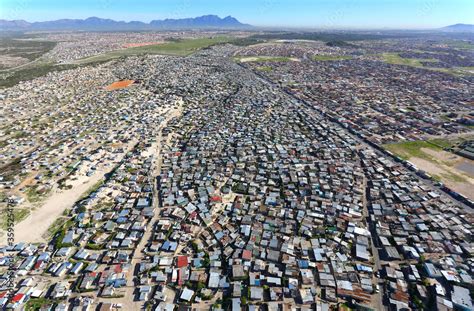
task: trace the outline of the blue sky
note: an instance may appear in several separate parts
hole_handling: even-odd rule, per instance
[[[133,1],[119,0],[0,0],[0,19],[23,19],[29,21],[40,21],[64,18],[86,18],[92,16],[128,21],[133,20],[149,21],[155,19],[192,17],[208,14],[215,14],[222,17],[231,15],[243,22],[258,26],[272,26],[326,28],[425,28],[439,27],[457,23],[469,23],[474,24],[474,0],[137,0]]]

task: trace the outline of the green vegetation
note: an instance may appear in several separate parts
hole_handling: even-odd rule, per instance
[[[78,202],[79,202],[85,199],[91,195],[91,194],[95,192],[104,184],[104,180],[100,180],[93,185],[79,198]]]
[[[43,298],[32,298],[26,303],[25,308],[25,310],[28,311],[34,311],[39,310],[43,307],[46,307],[55,303],[55,301],[49,299]]]
[[[160,44],[151,45],[136,47],[113,51],[99,55],[86,58],[77,61],[78,64],[86,64],[99,61],[106,61],[119,58],[119,57],[126,56],[149,54],[155,54],[179,56],[187,56],[199,50],[218,44],[231,43],[234,39],[230,37],[219,36],[215,37],[175,40],[171,42]]]
[[[447,180],[449,180],[455,182],[464,183],[462,182],[467,182],[467,179],[460,175],[452,173],[453,172],[450,172],[446,173],[442,173],[440,174],[442,179]]]
[[[382,60],[388,64],[401,65],[409,66],[417,68],[423,68],[429,70],[435,71],[457,76],[469,76],[474,75],[474,67],[458,67],[446,68],[430,67],[422,64],[422,62],[430,62],[432,63],[440,61],[433,58],[403,58],[397,53],[384,53],[380,55]]]
[[[56,251],[58,249],[59,249],[63,247],[70,247],[74,244],[68,243],[64,243],[62,242],[68,230],[75,223],[71,220],[65,222],[62,226],[58,228],[55,234],[54,243]]]
[[[442,161],[422,150],[424,148],[425,148],[437,151],[442,151],[450,148],[457,144],[462,138],[452,139],[453,140],[439,138],[425,141],[410,141],[388,144],[383,145],[383,147],[404,160],[408,160],[414,157],[426,160],[435,164],[442,164],[448,166],[453,166],[453,163],[448,161]],[[450,171],[444,171],[443,173],[431,174],[433,180],[442,182],[449,181],[462,183],[468,180],[461,174]]]
[[[202,264],[202,266],[206,268],[210,267],[210,260],[209,255],[207,252],[204,256]]]
[[[66,220],[66,218],[57,218],[53,223],[48,229],[47,231],[50,235],[54,235],[59,229],[60,228],[65,224]]]
[[[419,58],[404,58],[400,57],[400,55],[396,53],[383,53],[381,56],[383,61],[390,64],[401,65],[403,65],[415,67],[424,67],[422,63],[420,62],[437,62],[438,60],[433,58],[429,59]]]
[[[86,249],[95,250],[100,250],[104,248],[104,244],[99,244],[87,243],[85,247]]]
[[[11,63],[7,63],[5,66],[0,65],[0,87],[9,87],[17,84],[18,82],[31,79],[38,77],[43,76],[49,72],[69,69],[69,65],[55,65],[54,63],[46,61],[41,56],[53,49],[56,45],[56,42],[50,41],[45,41],[35,37],[35,35],[27,35],[19,33],[15,33],[10,36],[7,35],[0,38],[0,45],[2,48],[2,57],[11,58]]]
[[[30,213],[31,212],[27,209],[17,208],[13,208],[14,222],[17,223],[21,221],[27,217]],[[0,218],[0,228],[3,230],[7,230],[8,223],[7,210],[3,208],[0,212],[1,217]]]
[[[198,283],[196,285],[196,290],[199,291],[205,288],[206,288],[206,286],[204,282],[200,281],[198,281]]]
[[[462,49],[473,50],[474,48],[474,42],[470,41],[460,40],[451,40],[444,42],[444,43],[453,48]]]
[[[445,73],[457,76],[470,76],[474,75],[474,67],[455,67],[451,68],[427,68],[429,69]]]
[[[15,58],[22,58],[24,59],[19,65],[13,64],[9,66],[0,65],[0,69],[7,69],[11,67],[20,66],[29,62],[33,61],[37,59],[55,47],[56,43],[52,41],[36,40],[22,36],[18,37],[4,37],[0,38],[0,45],[2,48],[2,56],[5,56]]]
[[[194,241],[191,242],[191,247],[192,247],[194,252],[197,253],[201,251],[198,246],[198,244]]]
[[[358,48],[358,46],[341,40],[333,40],[335,41],[330,41],[326,43],[327,46],[334,47],[340,47],[345,48],[343,47],[354,48]]]
[[[344,303],[339,306],[339,310],[344,311],[348,311],[355,310],[351,308],[346,304],[348,303]]]
[[[317,61],[332,61],[343,60],[347,60],[352,59],[352,56],[348,55],[317,55],[313,56],[313,59]]]
[[[0,171],[2,172],[2,176],[3,176],[5,180],[13,180],[16,176],[20,174],[21,170],[21,159],[22,158],[18,157],[2,167],[0,167]]]
[[[34,187],[28,187],[28,190],[24,193],[26,193],[27,199],[30,203],[36,203],[40,201],[46,192],[42,192],[40,193],[37,186],[32,186]]]
[[[44,62],[42,63],[37,63],[34,65],[29,65],[19,69],[0,75],[0,88],[4,88],[13,86],[17,84],[21,81],[29,80],[43,76],[51,72],[61,71],[74,68],[77,66],[71,65],[56,65],[50,62]]]
[[[415,157],[431,161],[433,158],[432,156],[426,153],[421,150],[423,148],[428,148],[440,151],[443,149],[428,141],[406,141],[404,142],[395,143],[387,144],[383,145],[383,147],[401,158],[408,161],[411,157]]]
[[[452,147],[456,142],[458,140],[452,140],[437,138],[439,139],[434,139],[427,141],[430,144],[435,145],[439,147],[448,149]]]
[[[47,232],[43,237],[49,239],[53,237],[55,237],[55,245],[57,249],[65,245],[62,245],[62,241],[64,237],[66,232],[74,223],[75,222],[71,219],[67,220],[67,218],[62,217],[58,219],[48,228]]]
[[[131,167],[127,167],[126,170],[128,173],[133,174],[138,171],[136,170],[138,169]]]
[[[16,131],[12,133],[10,133],[11,138],[14,139],[18,139],[23,138],[28,136],[28,133],[24,131],[18,130],[20,131]]]
[[[272,71],[272,68],[269,66],[260,66],[256,68],[259,71],[267,72]]]
[[[27,45],[35,46],[38,51],[33,53],[32,49],[23,51],[32,59],[36,61],[24,65],[17,69],[7,69],[0,72],[0,88],[5,88],[13,86],[22,81],[26,81],[47,75],[49,73],[72,69],[84,66],[96,65],[116,59],[129,56],[148,54],[155,54],[179,56],[187,56],[199,50],[207,48],[214,45],[228,43],[243,46],[255,44],[263,42],[262,40],[254,38],[236,38],[224,36],[191,39],[170,39],[167,43],[136,47],[113,51],[98,55],[93,56],[78,60],[73,64],[58,64],[40,59],[38,57],[50,50],[55,46],[55,42],[32,40],[19,40],[11,37],[0,39],[1,46],[3,47],[9,44],[14,44],[18,46]]]
[[[243,37],[245,38],[237,38],[230,43],[237,46],[248,46],[257,44],[266,42],[263,40],[247,37]]]
[[[100,202],[95,206],[95,210],[106,210],[111,208],[116,204],[112,201],[113,202],[104,202],[102,201]]]

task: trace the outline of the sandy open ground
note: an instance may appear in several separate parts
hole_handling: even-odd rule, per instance
[[[66,190],[61,190],[56,187],[53,188],[46,199],[23,220],[15,225],[15,242],[26,242],[35,243],[46,242],[45,238],[47,231],[56,220],[61,217],[66,209],[70,208],[89,190],[101,180],[103,179],[105,174],[111,171],[115,165],[121,161],[126,153],[126,151],[111,162],[109,161],[98,166],[94,174],[89,177],[85,175],[89,169],[89,165],[82,167],[78,172],[76,177],[67,181],[67,185],[71,185],[73,188]],[[163,108],[162,113],[167,114],[167,120],[182,113],[182,108],[180,105],[177,109],[171,110],[168,108]],[[137,143],[137,139],[132,139],[124,146],[125,150],[130,150]],[[0,245],[6,245],[7,241],[7,236],[1,231],[0,238]],[[154,155],[150,151],[146,155]],[[127,80],[132,84],[133,80]],[[182,104],[182,101],[177,103]]]
[[[443,183],[450,188],[464,195],[474,201],[474,192],[471,190],[474,189],[474,176],[467,171],[458,169],[459,165],[474,167],[474,161],[464,158],[446,151],[438,151],[427,148],[421,148],[421,151],[432,156],[436,161],[431,161],[412,156],[409,161],[419,168],[427,172],[431,175],[434,175],[440,177]]]
[[[95,172],[97,173],[87,179],[87,181],[77,185],[71,189],[65,190],[53,189],[52,193],[38,209],[33,211],[26,219],[15,225],[14,229],[15,237],[15,242],[46,242],[43,236],[51,225],[59,218],[66,209],[72,207],[75,202],[80,198],[82,194],[103,178],[105,172]],[[0,239],[0,244],[6,244],[6,235],[3,235]]]
[[[136,43],[132,43],[124,44],[123,47],[126,48],[138,47],[152,45],[163,44],[164,42],[162,41],[160,42],[148,42]]]
[[[277,56],[278,57],[259,56],[252,56],[248,57],[243,57],[238,60],[243,63],[247,62],[268,61],[272,61],[272,59],[278,60],[280,57]],[[299,62],[300,60],[300,59],[292,57],[281,57],[282,58],[287,59],[290,61],[295,61]]]

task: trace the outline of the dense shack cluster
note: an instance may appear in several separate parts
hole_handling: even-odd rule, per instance
[[[472,84],[468,79],[449,74],[414,67],[386,64],[370,54],[361,54],[360,49],[341,49],[307,43],[305,49],[294,43],[282,43],[258,47],[251,46],[237,53],[240,55],[277,55],[289,57],[298,57],[298,61],[283,61],[267,63],[245,61],[244,65],[258,70],[264,65],[269,68],[259,72],[299,97],[315,104],[316,108],[349,127],[374,143],[379,144],[396,141],[403,139],[414,140],[431,135],[442,135],[470,132],[470,128],[463,125],[463,119],[473,120],[472,109],[473,99],[471,90]],[[331,56],[336,58],[330,61],[319,60]],[[375,48],[370,46],[369,51],[374,52]],[[454,117],[449,115],[455,111]]]
[[[16,309],[34,305],[49,310],[138,310],[143,307],[153,310],[336,310],[340,307],[379,310],[433,310],[472,309],[471,293],[473,284],[472,210],[451,198],[341,125],[327,99],[303,95],[302,81],[295,85],[273,83],[276,78],[303,76],[300,66],[306,66],[308,77],[330,71],[333,66],[345,66],[339,61],[320,71],[302,61],[279,63],[264,74],[252,65],[236,63],[232,56],[243,55],[236,46],[222,45],[201,51],[189,57],[143,56],[130,58],[99,66],[108,76],[95,75],[100,88],[83,89],[84,101],[114,107],[118,111],[96,110],[95,122],[87,125],[94,132],[122,141],[120,154],[105,154],[115,160],[100,184],[73,205],[46,243],[18,243],[0,248],[1,280],[0,305]],[[35,83],[52,85],[93,68],[86,67],[52,75],[22,84],[23,89],[35,89]],[[300,58],[310,55],[297,48],[292,55],[279,49],[293,51],[291,43],[267,48],[263,52]],[[112,80],[136,80],[129,89],[103,91]],[[11,260],[15,269],[14,287],[8,291],[8,265]],[[422,127],[405,119],[407,132],[420,131]],[[462,83],[453,78],[446,90]],[[74,128],[86,120],[67,125]],[[449,132],[450,126],[435,129]],[[286,74],[275,76],[281,70],[289,70]],[[101,142],[105,137],[90,136]],[[339,97],[346,96],[342,86]],[[26,103],[25,110],[36,105]],[[463,97],[462,89],[455,93]]]

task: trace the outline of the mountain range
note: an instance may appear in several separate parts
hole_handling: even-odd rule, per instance
[[[144,30],[167,29],[205,29],[209,28],[228,29],[239,29],[253,27],[250,25],[241,23],[236,18],[229,16],[222,18],[215,15],[205,15],[199,17],[191,18],[175,19],[153,20],[149,23],[138,21],[132,21],[128,22],[122,21],[117,21],[110,19],[104,19],[96,17],[90,17],[86,19],[61,19],[52,21],[36,22],[31,23],[23,20],[0,20],[0,30],[10,31],[52,30]]]
[[[138,21],[132,21],[128,22],[94,17],[90,17],[86,19],[62,19],[50,21],[36,22],[28,22],[24,20],[8,20],[0,19],[0,31],[28,31],[51,30],[84,30],[95,31],[142,30],[187,29],[248,29],[254,27],[250,25],[242,23],[232,16],[221,18],[216,15],[204,15],[198,17],[192,18],[153,20],[149,23]],[[455,24],[433,30],[448,32],[474,32],[474,25],[470,24]]]
[[[460,24],[461,23],[457,24],[451,25],[441,28],[442,31],[455,32],[474,32],[474,25],[470,24]]]

